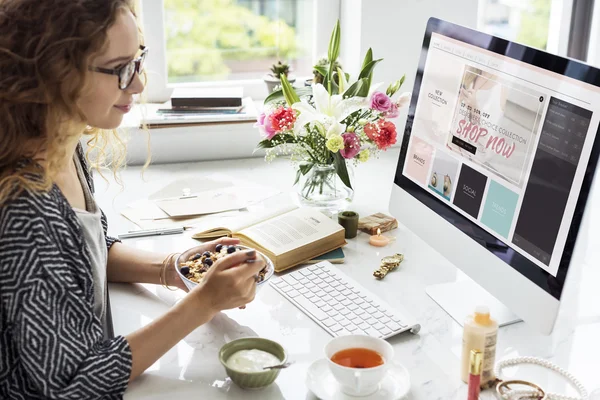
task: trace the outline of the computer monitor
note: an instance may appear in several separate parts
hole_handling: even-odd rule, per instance
[[[590,66],[447,22],[432,18],[427,25],[390,201],[390,210],[404,226],[419,236],[472,279],[429,287],[427,293],[460,323],[479,302],[486,302],[504,325],[522,319],[544,333],[549,334],[554,326],[568,270],[574,254],[578,232],[584,216],[600,149],[597,137],[600,114],[600,70]],[[504,304],[517,316],[500,311]]]

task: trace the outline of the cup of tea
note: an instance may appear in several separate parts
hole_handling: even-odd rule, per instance
[[[326,345],[325,352],[331,372],[340,385],[343,392],[352,396],[365,396],[375,393],[379,388],[379,384],[383,379],[394,356],[394,351],[392,346],[384,340],[364,335],[348,335],[335,338]]]

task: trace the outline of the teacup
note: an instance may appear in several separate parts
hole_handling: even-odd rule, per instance
[[[335,338],[328,343],[325,347],[325,352],[330,370],[337,381],[340,385],[343,392],[352,396],[366,396],[374,393],[379,389],[379,385],[385,376],[388,368],[394,357],[394,351],[392,346],[384,340],[364,335],[348,335]],[[362,365],[356,368],[348,366],[344,366],[332,361],[332,357],[338,352],[350,349],[366,349],[378,353],[382,359],[381,365],[371,366],[366,366]]]

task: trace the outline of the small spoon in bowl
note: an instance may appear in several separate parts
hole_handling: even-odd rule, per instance
[[[285,363],[284,363],[272,366],[263,367],[263,370],[272,369],[283,369],[289,367],[294,362],[287,362]]]

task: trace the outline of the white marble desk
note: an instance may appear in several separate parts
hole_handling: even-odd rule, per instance
[[[267,285],[245,310],[227,311],[195,331],[166,354],[131,385],[125,397],[129,399],[314,399],[304,384],[309,364],[323,356],[323,347],[332,338],[310,319]],[[458,379],[462,328],[426,295],[425,287],[430,284],[454,281],[462,274],[445,259],[413,234],[401,226],[392,233],[398,240],[382,250],[368,245],[368,236],[362,232],[345,247],[346,263],[338,267],[395,307],[404,308],[418,319],[423,328],[418,335],[402,334],[389,340],[396,350],[396,360],[406,366],[411,373],[412,389],[408,399],[466,399],[466,386]],[[577,285],[566,289],[567,301],[561,312],[555,331],[551,336],[541,336],[523,323],[500,329],[497,358],[530,354],[550,359],[573,373],[592,391],[600,388],[600,298],[597,288],[600,282],[598,263],[599,246],[588,246],[586,262]],[[177,178],[186,176],[222,173],[290,190],[295,174],[287,160],[278,160],[270,165],[257,158],[240,160],[151,166],[141,179],[140,168],[130,168],[122,173],[124,191],[108,177],[110,186],[96,175],[96,197],[109,218],[109,233],[115,235],[133,228],[133,224],[118,213],[129,202],[144,198]],[[295,364],[282,372],[274,385],[262,391],[243,391],[229,381],[217,358],[218,349],[227,341],[247,335],[257,335],[278,341],[286,348]],[[127,334],[143,326],[160,315],[185,294],[181,291],[174,292],[152,285],[110,284],[115,334]],[[395,149],[355,169],[356,195],[352,208],[363,215],[386,210],[399,150]],[[167,252],[183,250],[197,243],[186,234],[130,239],[126,243],[139,248]],[[515,376],[533,379],[548,391],[564,392],[565,388],[552,374],[526,367],[507,371]],[[401,251],[406,257],[401,269],[390,274],[382,281],[375,280],[371,275],[381,256]],[[598,243],[598,228],[586,228],[590,243]],[[489,394],[483,394],[482,398],[494,398]]]

